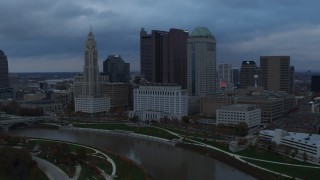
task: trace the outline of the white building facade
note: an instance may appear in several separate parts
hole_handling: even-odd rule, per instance
[[[167,85],[144,85],[134,90],[134,110],[129,113],[130,117],[137,115],[139,116],[140,120],[144,121],[149,120],[159,120],[164,117],[168,117],[170,119],[176,118],[179,120],[184,116],[188,116],[188,97],[187,90],[181,89],[181,86]]]
[[[263,130],[259,132],[259,137],[265,140],[272,142],[272,141],[276,143],[276,144],[280,144],[285,145],[298,150],[298,153],[305,153],[309,156],[317,159],[320,160],[320,135],[318,134],[297,133],[295,132],[287,132],[281,129],[275,129],[274,131],[272,130]]]
[[[205,27],[199,27],[194,29],[187,41],[187,86],[188,92],[190,96],[202,96],[211,95],[215,93],[216,87],[216,42],[215,38],[209,30]]]
[[[253,128],[258,127],[261,123],[261,109],[257,108],[256,107],[255,105],[245,104],[233,104],[231,105],[222,107],[222,108],[217,109],[216,114],[216,123],[219,124],[219,123],[227,125],[228,124],[233,124],[235,125],[240,123],[241,122],[245,122],[248,126],[249,128]]]
[[[75,77],[74,87],[75,107],[75,111],[79,111],[87,113],[91,113],[104,112],[110,110],[110,98],[108,98],[104,95],[101,94],[102,88],[102,84],[107,82],[107,76],[101,76],[99,72],[98,61],[98,56],[97,45],[93,33],[89,32],[86,42],[85,46],[84,57],[84,71],[83,75],[79,75]]]

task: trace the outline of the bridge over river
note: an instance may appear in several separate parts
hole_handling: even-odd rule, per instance
[[[46,122],[50,121],[55,120],[55,118],[50,116],[42,116],[38,117],[13,117],[1,118],[0,121],[0,129],[8,130],[10,127],[17,126],[21,125],[30,126],[38,122]]]

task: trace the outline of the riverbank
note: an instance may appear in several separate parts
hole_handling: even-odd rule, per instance
[[[167,129],[153,126],[148,126],[146,127],[158,129],[162,131],[162,133],[168,133],[180,139],[184,139],[185,144],[192,143],[200,147],[200,151],[197,147],[194,151],[197,152],[203,152],[200,154],[206,154],[210,152],[214,155],[213,151],[219,153],[218,160],[222,157],[221,161],[226,163],[240,170],[246,167],[244,172],[245,172],[255,177],[260,174],[264,174],[265,175],[257,177],[260,179],[264,177],[277,178],[281,177],[284,178],[295,178],[297,177],[302,179],[305,178],[305,174],[310,172],[310,179],[317,179],[318,173],[317,172],[317,167],[313,167],[312,164],[309,165],[303,162],[298,162],[286,160],[286,162],[279,162],[280,158],[277,158],[277,162],[273,159],[265,159],[270,156],[270,152],[266,152],[265,158],[261,153],[260,155],[252,158],[250,155],[241,155],[238,153],[233,153],[229,151],[228,146],[224,147],[216,146],[217,145],[215,140],[211,141],[210,142],[208,138],[206,141],[202,140],[189,138],[182,135],[177,132],[173,132]],[[145,139],[150,140],[156,139],[155,134],[143,135],[136,133],[131,132],[123,133],[121,132],[124,130],[120,130],[120,135],[132,136]],[[106,131],[117,134],[119,133],[114,131],[109,129],[113,128],[107,125],[109,124],[104,124],[100,127],[99,131],[103,132]],[[299,171],[291,172],[290,168],[292,170],[304,163],[303,169],[305,170]],[[176,144],[169,141],[170,140],[161,139],[160,142],[167,143],[174,145]],[[124,124],[116,126],[126,129],[129,128]],[[92,125],[89,125],[89,131],[96,131],[95,129],[91,129]],[[82,129],[86,130],[86,124],[82,124]],[[108,130],[101,130],[107,126]],[[187,148],[190,150],[194,149],[194,148]],[[242,165],[245,164],[246,166]],[[97,126],[97,124],[94,125]]]
[[[132,138],[127,136],[111,135],[100,133],[81,131],[65,130],[39,129],[27,128],[3,133],[19,136],[26,137],[50,139],[76,143],[94,147],[101,150],[108,149],[120,155],[128,158],[144,167],[150,174],[157,179],[175,180],[180,179],[190,180],[197,179],[226,179],[224,178],[232,179],[235,177],[242,179],[252,180],[254,178],[226,164],[211,158],[209,158],[199,153],[186,150],[182,148],[175,148],[174,146],[159,142],[152,141],[139,138]]]
[[[254,167],[248,164],[238,160],[237,159],[226,154],[212,149],[208,149],[208,148],[190,144],[179,143],[175,146],[182,148],[192,151],[202,154],[206,155],[217,160],[225,163],[239,170],[256,178],[262,180],[278,179],[280,177],[275,175],[274,175],[260,169]]]

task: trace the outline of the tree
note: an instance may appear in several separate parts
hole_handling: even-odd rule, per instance
[[[62,154],[65,155],[69,154],[71,151],[71,150],[68,144],[64,143],[60,144],[59,148]]]
[[[278,144],[277,146],[276,142],[272,141],[268,146],[268,150],[271,151],[276,151]]]
[[[190,118],[187,116],[183,116],[181,120],[182,120],[182,122],[186,124],[190,123]]]
[[[87,156],[87,153],[85,148],[79,147],[81,148],[78,148],[76,152],[77,152],[77,156],[79,159],[86,160]]]
[[[30,171],[32,167],[32,158],[29,152],[25,149],[18,149],[10,147],[2,147],[4,148],[0,148],[0,155],[1,153],[0,160],[0,177],[4,178],[5,179],[26,179],[30,173]]]
[[[223,134],[227,133],[226,132],[226,128],[228,128],[224,125],[226,124],[220,123],[217,125],[217,132]]]
[[[303,160],[306,161],[308,160],[308,156],[305,151],[302,155],[303,156]]]
[[[167,116],[165,116],[160,119],[160,123],[167,124],[171,121],[170,120]]]
[[[134,115],[133,117],[129,118],[129,122],[130,121],[135,123],[139,121],[140,119],[138,115]]]
[[[239,138],[238,143],[238,145],[245,145],[247,143],[247,139],[245,138]]]
[[[201,119],[201,116],[199,115],[192,115],[190,118],[190,119],[193,123],[197,123],[197,121]]]
[[[249,129],[247,123],[243,122],[239,122],[241,123],[238,123],[235,127],[236,134],[240,136],[246,136],[248,133]]]

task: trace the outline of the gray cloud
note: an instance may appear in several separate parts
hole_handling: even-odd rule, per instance
[[[247,59],[258,59],[260,55],[271,55],[286,54],[291,56],[292,64],[303,69],[319,69],[317,62],[319,42],[319,31],[318,9],[320,2],[313,0],[307,2],[299,0],[226,0],[164,0],[160,1],[140,0],[54,0],[14,0],[1,2],[0,11],[0,49],[4,50],[9,59],[10,71],[82,71],[82,58],[84,43],[91,25],[98,43],[100,65],[108,54],[119,53],[126,61],[130,62],[133,70],[139,70],[139,32],[141,27],[145,27],[149,31],[153,29],[166,30],[173,27],[191,31],[195,26],[207,26],[216,35],[218,50],[218,61],[232,62],[236,66],[240,66],[240,61]]]

